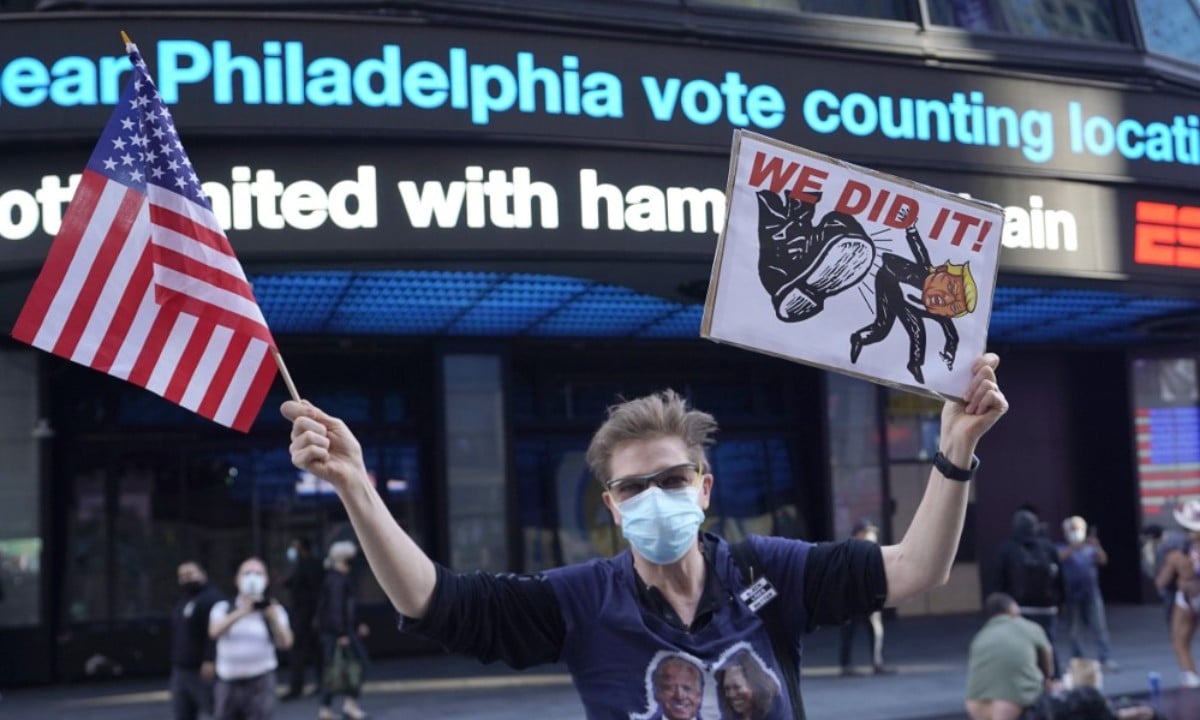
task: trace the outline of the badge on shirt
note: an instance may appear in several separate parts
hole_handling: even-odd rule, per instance
[[[743,601],[752,612],[756,612],[768,602],[777,596],[777,592],[771,583],[764,577],[760,577],[739,594],[739,599]]]

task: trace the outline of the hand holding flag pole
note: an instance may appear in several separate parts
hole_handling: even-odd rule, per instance
[[[95,147],[47,257],[13,329],[13,338],[140,386],[219,423],[247,432],[263,404],[278,368],[293,399],[300,400],[243,271],[187,157],[171,117],[135,44],[121,31],[134,71]]]

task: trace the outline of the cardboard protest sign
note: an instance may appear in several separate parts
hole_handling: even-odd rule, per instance
[[[857,166],[740,129],[735,133],[727,191],[727,219],[717,247],[701,331],[707,338],[938,397],[961,398],[969,383],[972,363],[985,349],[1004,219],[1000,207]]]

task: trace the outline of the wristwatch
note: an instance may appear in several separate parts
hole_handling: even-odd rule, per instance
[[[934,457],[933,463],[936,469],[945,477],[952,480],[964,482],[969,481],[972,479],[980,463],[978,457],[973,454],[972,457],[970,467],[966,469],[956,466],[939,450]]]

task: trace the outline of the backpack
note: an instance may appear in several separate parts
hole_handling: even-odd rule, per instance
[[[1005,558],[1005,569],[1009,582],[1009,592],[1020,606],[1044,607],[1058,606],[1062,599],[1062,582],[1060,569],[1053,550],[1043,543],[1026,544],[1012,543]]]

